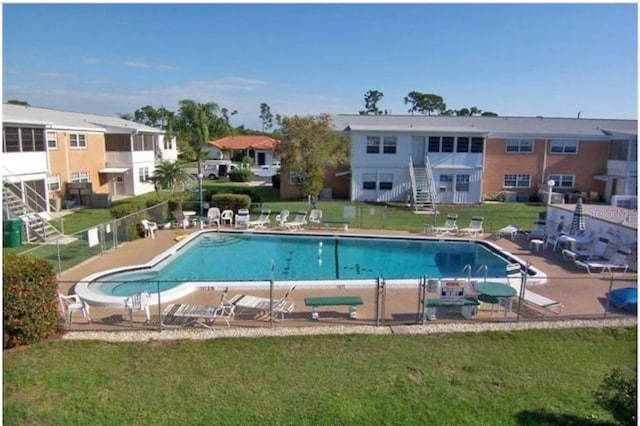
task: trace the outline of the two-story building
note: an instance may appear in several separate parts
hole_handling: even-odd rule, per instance
[[[2,109],[3,124],[2,173],[5,186],[35,212],[48,212],[63,204],[61,200],[85,203],[88,194],[137,195],[153,191],[155,186],[148,180],[155,170],[155,164],[160,161],[175,161],[177,157],[176,141],[165,138],[162,130],[114,117],[9,104],[3,104]]]
[[[622,194],[637,195],[637,120],[552,118],[538,117],[486,117],[337,115],[333,117],[334,128],[351,139],[351,201],[403,201],[420,196],[420,191],[428,187],[436,202],[468,204],[481,202],[484,195],[506,191],[523,195],[525,199],[548,189],[546,184],[550,179],[555,182],[554,192],[575,192],[595,194],[607,200],[612,196]]]

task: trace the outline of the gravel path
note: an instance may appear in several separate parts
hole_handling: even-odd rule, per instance
[[[375,334],[379,335],[398,334],[426,335],[447,333],[524,330],[541,329],[588,328],[617,327],[624,327],[637,326],[637,317],[631,318],[619,318],[596,320],[574,320],[501,323],[497,322],[485,323],[458,323],[400,326],[334,326],[318,327],[262,328],[258,329],[233,327],[210,330],[196,329],[178,329],[166,330],[161,332],[155,331],[99,332],[68,332],[62,338],[68,340],[100,340],[112,342],[140,342],[183,339],[201,340],[219,338],[242,337],[274,337],[307,335]]]

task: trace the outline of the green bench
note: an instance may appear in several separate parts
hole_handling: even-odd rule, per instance
[[[319,320],[319,314],[317,308],[320,306],[349,306],[349,317],[355,320],[357,306],[363,304],[363,299],[359,296],[331,296],[327,297],[306,297],[304,300],[306,306],[312,307],[312,320]]]
[[[323,220],[322,222],[325,226],[325,228],[329,228],[331,226],[336,226],[343,227],[344,231],[348,231],[348,227],[350,223],[350,221],[342,220]]]
[[[457,300],[449,300],[437,298],[432,298],[422,299],[422,303],[424,304],[423,323],[425,323],[427,319],[434,320],[436,319],[436,312],[439,307],[445,308],[454,307],[459,308],[463,317],[470,320],[477,312],[477,307],[481,304],[478,300],[472,297],[465,297]]]

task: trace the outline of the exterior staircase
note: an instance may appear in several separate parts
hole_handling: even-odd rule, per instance
[[[436,187],[431,168],[428,156],[425,156],[425,167],[414,167],[412,159],[410,157],[410,173],[413,199],[412,205],[414,212],[423,212],[437,214],[437,196]]]
[[[39,213],[29,206],[18,196],[12,191],[3,185],[3,215],[4,219],[21,219],[25,227],[25,231],[22,237],[24,242],[49,242],[57,240],[64,236],[59,230],[52,226],[46,218],[47,213]]]

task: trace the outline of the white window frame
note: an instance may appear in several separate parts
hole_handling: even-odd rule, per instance
[[[363,173],[362,176],[362,189],[366,191],[373,190],[375,190],[377,185],[377,177],[376,173]],[[366,186],[370,186],[369,188]]]
[[[574,155],[578,154],[578,149],[579,141],[575,139],[553,139],[549,141],[549,148],[550,154]]]
[[[390,173],[380,173],[379,175],[378,182],[378,186],[379,190],[387,191],[392,190],[393,190],[393,181],[394,175]]]
[[[533,153],[534,139],[508,139],[505,144],[505,153],[512,154]]]
[[[79,171],[77,172],[72,172],[71,175],[71,182],[74,183],[82,183],[89,182],[89,175],[88,171]]]
[[[547,180],[554,180],[555,184],[554,188],[566,189],[570,189],[575,187],[575,175],[563,174],[550,174]]]
[[[69,136],[69,144],[70,148],[77,149],[86,149],[87,147],[87,135],[82,133],[70,133]],[[75,143],[74,140],[74,136],[75,138]]]
[[[47,140],[46,141],[48,149],[57,149],[58,147],[57,136],[57,132],[46,132],[46,136]]]
[[[505,174],[503,180],[503,188],[531,188],[531,174]],[[508,180],[513,181],[514,185],[508,185]]]
[[[397,137],[395,136],[384,136],[383,139],[382,153],[385,154],[396,154],[397,152]]]
[[[457,174],[455,177],[455,190],[458,192],[469,192],[470,190],[471,175],[469,174]]]
[[[366,153],[369,154],[379,154],[380,152],[381,144],[381,140],[380,136],[367,136],[366,139]]]
[[[60,176],[61,175],[58,174],[54,175],[50,175],[47,177],[47,181],[48,191],[50,192],[59,191],[61,188],[61,181]]]
[[[145,167],[140,167],[138,170],[138,174],[139,182],[144,183],[150,182],[149,181],[150,177],[149,168],[148,166],[143,166]]]

